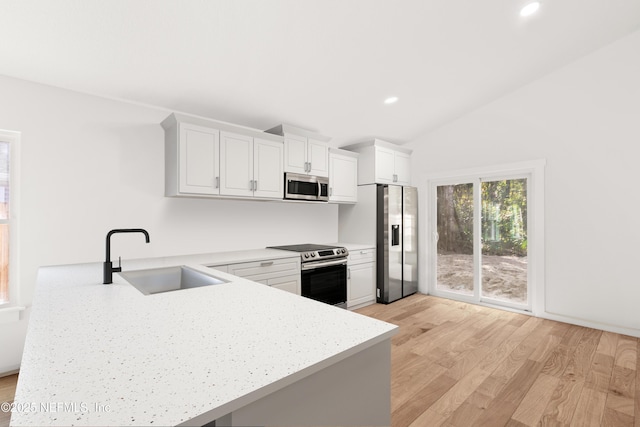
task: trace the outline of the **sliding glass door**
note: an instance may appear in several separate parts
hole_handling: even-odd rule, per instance
[[[482,235],[481,244],[481,296],[496,303],[507,303],[511,305],[527,305],[528,299],[528,269],[527,208],[527,178],[507,179],[481,182],[481,198],[480,202],[482,211],[481,224]]]
[[[530,180],[528,175],[484,178],[478,176],[452,180],[431,181],[431,197],[435,207],[432,211],[435,217],[431,227],[436,229],[431,247],[431,289],[434,294],[470,302],[482,302],[525,310],[531,310],[531,300],[529,286],[528,251],[528,199]]]
[[[470,296],[474,296],[474,266],[473,261],[474,239],[474,228],[473,183],[468,183],[444,185],[437,186],[437,278],[436,285],[437,289],[444,292]]]

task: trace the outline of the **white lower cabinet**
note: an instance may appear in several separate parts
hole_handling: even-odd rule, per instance
[[[301,294],[301,278],[300,257],[289,258],[242,263],[228,265],[228,273],[257,282],[293,293],[299,295]]]
[[[347,300],[347,309],[356,309],[374,303],[376,299],[376,282],[375,251],[374,247],[362,250],[350,251],[348,261]]]
[[[295,274],[297,275],[286,276],[278,278],[268,279],[268,285],[272,287],[290,292],[299,295],[301,294],[301,278],[300,274]]]

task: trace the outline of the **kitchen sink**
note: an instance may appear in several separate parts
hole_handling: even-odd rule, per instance
[[[186,266],[178,266],[174,267],[169,267],[121,272],[118,274],[143,294],[148,295],[212,285],[227,283],[227,281],[195,270]]]

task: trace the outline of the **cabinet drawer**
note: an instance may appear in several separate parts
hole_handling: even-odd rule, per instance
[[[229,265],[228,272],[234,275],[256,281],[262,281],[285,276],[300,275],[300,260],[297,256],[296,258],[290,258],[235,264]]]
[[[349,251],[348,263],[351,265],[370,262],[375,262],[375,249],[371,248],[369,249]]]
[[[207,267],[213,269],[226,273],[228,273],[228,265],[207,265]]]

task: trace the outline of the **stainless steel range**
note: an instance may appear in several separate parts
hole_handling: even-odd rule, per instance
[[[328,245],[300,244],[299,245],[275,246],[269,248],[297,252],[301,257],[301,279],[302,285],[301,290],[302,296],[341,307],[346,309],[347,287],[347,262],[348,252],[347,248]]]

